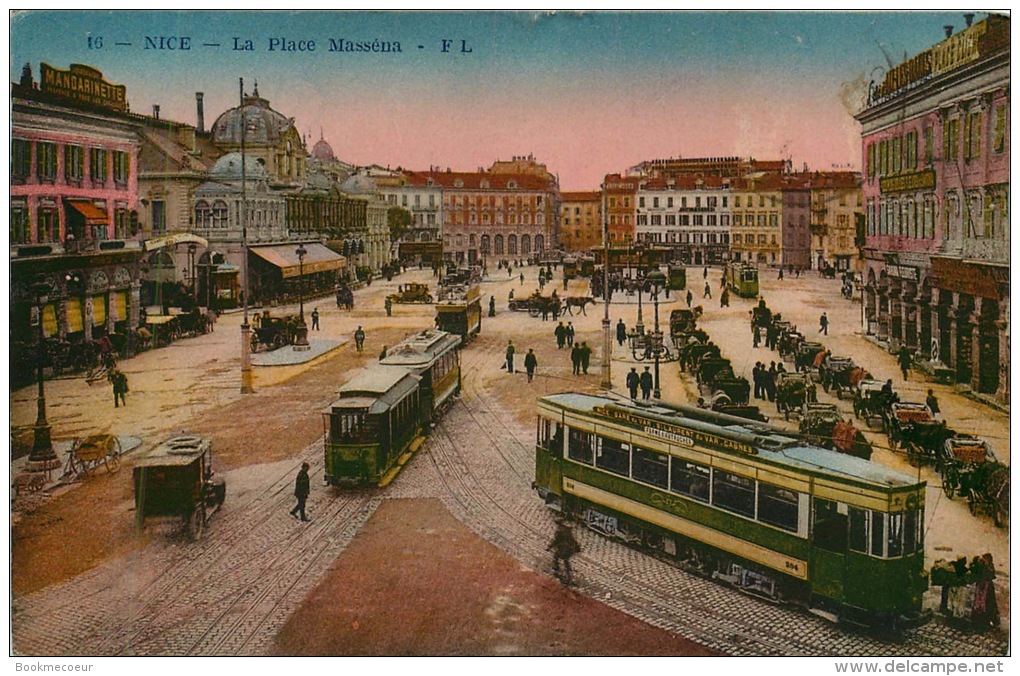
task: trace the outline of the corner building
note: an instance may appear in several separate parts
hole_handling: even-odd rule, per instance
[[[889,70],[881,84],[870,91],[867,106],[855,116],[862,126],[863,178],[862,192],[866,214],[865,267],[865,329],[894,352],[903,344],[913,351],[920,368],[1009,402],[1009,129],[1010,19],[994,14],[954,35],[948,26],[946,39]]]

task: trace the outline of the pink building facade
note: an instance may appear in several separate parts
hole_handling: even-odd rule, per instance
[[[973,390],[1009,401],[1009,368],[1009,19],[993,15],[946,39],[890,70],[881,85],[872,89],[867,107],[856,116],[862,127],[863,174],[862,189],[866,220],[865,269],[865,329],[894,352],[905,346],[914,354],[915,364],[931,373],[969,385]]]

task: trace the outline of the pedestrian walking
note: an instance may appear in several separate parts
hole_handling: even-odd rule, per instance
[[[506,349],[505,356],[505,363],[508,374],[514,374],[514,359],[515,349],[512,343],[512,341],[508,341],[508,345]]]
[[[523,285],[524,281],[524,275],[523,271],[520,275],[520,285]]]
[[[710,289],[710,284],[706,281],[704,286],[703,297],[704,298],[712,298],[711,287]]]
[[[706,265],[703,270],[703,278],[707,280],[708,274],[708,268]]]
[[[729,293],[728,289],[724,287],[720,297],[720,307],[729,307]]]
[[[566,328],[562,322],[559,322],[554,332],[556,339],[558,349],[562,349],[566,343]]]
[[[775,361],[772,361],[768,370],[764,374],[764,384],[767,397],[770,402],[774,402],[776,395],[776,375],[777,373]]]
[[[646,366],[640,376],[640,385],[642,392],[642,400],[650,400],[651,391],[653,386],[653,377],[648,366]]]
[[[572,371],[573,375],[580,375],[581,363],[581,349],[580,345],[574,345],[571,350]]]
[[[524,365],[526,370],[528,382],[532,382],[538,364],[536,355],[534,353],[532,348],[529,348],[526,357],[525,355]]]
[[[571,529],[562,516],[557,521],[556,531],[552,540],[547,549],[553,553],[553,565],[554,573],[565,585],[569,585],[572,578],[570,560],[573,555],[579,552],[581,548]],[[563,565],[563,572],[561,576],[560,567],[561,561]]]
[[[630,397],[633,401],[637,399],[637,394],[640,381],[640,377],[635,367],[631,367],[630,371],[626,377],[626,385],[629,391]]]
[[[688,289],[686,296],[686,303],[688,308],[690,308],[692,304],[693,296],[692,292]]]
[[[569,320],[566,329],[566,340],[568,346],[573,346],[574,342],[575,334],[575,330],[570,321]]]
[[[318,308],[314,308],[311,315],[312,321],[312,330],[320,330],[319,323],[319,313],[317,309]]]
[[[305,507],[307,498],[310,492],[310,481],[308,473],[310,466],[308,462],[303,462],[300,470],[296,478],[295,487],[295,495],[297,499],[297,504],[290,512],[291,516],[306,522],[311,520],[306,515]]]
[[[905,382],[908,378],[908,373],[912,360],[912,356],[910,350],[904,345],[900,347],[897,359]]]
[[[493,317],[496,315],[495,304],[494,296],[490,295],[489,308],[489,317]]]
[[[354,334],[355,343],[357,352],[363,352],[365,337],[365,333],[360,324]]]
[[[941,419],[939,403],[937,398],[934,394],[933,389],[928,389],[926,401],[926,404],[932,413],[935,419]]]
[[[778,276],[778,280],[783,280],[784,278],[784,272],[782,267],[779,268]]]
[[[115,403],[115,407],[119,407],[122,402],[126,407],[126,398],[125,396],[128,391],[128,383],[126,375],[117,368],[111,372],[109,377],[112,384]]]
[[[380,361],[384,360],[387,357],[388,353],[387,349],[388,349],[386,345],[384,345],[380,353],[379,358]]]
[[[622,347],[625,342],[627,337],[627,333],[626,326],[621,317],[616,326],[616,335],[618,343]]]
[[[586,342],[581,342],[580,353],[581,365],[583,374],[587,374],[590,362],[590,358],[592,353],[592,348],[588,346]]]
[[[829,323],[826,312],[823,312],[820,318],[820,328],[819,332],[827,335],[827,331]]]
[[[758,348],[760,344],[761,338],[761,327],[755,323],[752,326],[753,348]]]

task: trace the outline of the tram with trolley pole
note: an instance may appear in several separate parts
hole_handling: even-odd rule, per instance
[[[367,485],[386,486],[420,447],[430,426],[440,417],[461,388],[460,336],[444,331],[429,329],[415,333],[394,346],[380,362],[355,373],[349,381],[339,388],[337,399],[322,412],[326,483],[336,486]]]
[[[562,393],[538,398],[535,488],[549,506],[602,533],[651,549],[685,569],[772,602],[797,604],[830,620],[879,629],[899,629],[925,621],[921,596],[928,586],[923,546],[925,483],[872,462],[806,444],[764,424],[694,407],[639,403],[617,398],[576,393]]]
[[[739,296],[746,298],[756,298],[759,293],[759,282],[758,269],[750,263],[738,261],[728,263],[725,271],[727,287]]]

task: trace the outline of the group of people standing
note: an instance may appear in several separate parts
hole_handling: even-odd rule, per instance
[[[957,620],[968,620],[980,630],[999,627],[1001,622],[994,585],[996,574],[992,554],[987,553],[972,558],[969,565],[965,556],[961,555],[951,562],[943,560],[936,561],[931,570],[931,580],[933,585],[942,586],[940,612]]]
[[[632,367],[626,378],[626,383],[631,399],[637,400],[638,387],[640,387],[643,400],[650,400],[653,386],[653,377],[648,366],[644,366],[644,370],[641,374],[637,374],[636,367]]]
[[[776,361],[772,361],[767,369],[763,362],[757,362],[752,370],[754,390],[754,398],[763,400],[766,399],[771,402],[775,401],[776,395],[778,374],[785,372],[785,367],[781,361],[777,367]]]

